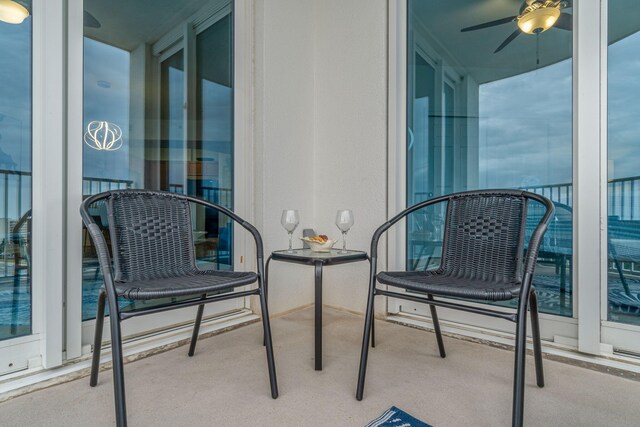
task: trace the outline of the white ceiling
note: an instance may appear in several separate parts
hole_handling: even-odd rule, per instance
[[[209,1],[204,0],[84,0],[84,9],[93,15],[101,23],[101,28],[85,28],[85,34],[93,39],[130,51],[134,49],[143,42],[151,43],[156,41],[163,35],[194,13]]]
[[[497,54],[492,53],[516,28],[516,22],[470,32],[460,33],[461,28],[517,14],[523,1],[517,0],[410,0],[413,15],[422,21],[433,38],[479,83],[487,82],[522,73],[536,68],[536,35],[521,34],[510,44]],[[85,34],[92,38],[131,51],[143,42],[152,43],[198,10],[211,0],[84,0],[85,7],[101,24],[101,28],[85,28]],[[571,56],[572,46],[572,32],[553,28],[539,35],[540,67],[563,60]],[[640,7],[624,7],[633,4],[639,0],[613,0],[609,21],[616,23],[610,30],[610,39],[615,41],[640,30]],[[572,8],[564,10],[569,13],[573,12]]]
[[[518,14],[522,1],[518,0],[451,0],[445,1],[423,0],[411,0],[412,13],[422,22],[432,36],[478,83],[483,83],[530,71],[536,68],[536,35],[521,34],[501,51],[495,54],[493,52],[517,27],[515,22],[464,33],[460,32],[462,28]],[[571,56],[572,50],[572,32],[553,28],[539,35],[539,51],[540,67],[555,63]],[[640,30],[640,10],[637,6],[630,8],[624,7],[639,0],[615,0],[615,9],[610,14],[610,19],[617,24],[611,28],[611,37],[614,41]],[[567,8],[565,12],[572,14],[574,8]],[[628,12],[635,9],[635,13]]]

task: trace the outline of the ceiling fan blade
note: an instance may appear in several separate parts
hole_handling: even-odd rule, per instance
[[[572,31],[572,25],[573,19],[572,15],[565,13],[561,13],[558,19],[554,25],[554,27],[565,30],[570,31]]]
[[[510,43],[520,34],[521,34],[521,30],[520,29],[516,29],[510,36],[505,39],[502,43],[494,52],[494,53],[498,53],[500,51]]]
[[[83,16],[84,26],[90,28],[101,28],[101,24],[92,14],[85,10]]]
[[[560,2],[560,9],[569,8],[573,7],[572,2],[573,1],[568,0],[564,0]]]
[[[500,19],[472,26],[461,29],[461,32],[466,32],[496,26],[515,21],[517,18],[517,16],[511,16]]]

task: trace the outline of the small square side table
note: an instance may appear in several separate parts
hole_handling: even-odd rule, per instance
[[[287,250],[280,250],[272,252],[266,262],[265,273],[265,298],[268,294],[268,283],[270,260],[310,265],[315,265],[315,370],[322,370],[322,274],[323,266],[341,264],[369,260],[367,253],[362,251],[356,251],[348,250],[344,253],[337,249],[333,249],[329,252],[314,252],[309,249],[295,249],[290,252]]]

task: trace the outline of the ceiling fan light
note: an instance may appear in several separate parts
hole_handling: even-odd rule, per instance
[[[10,24],[19,24],[23,22],[29,15],[29,11],[22,5],[11,0],[0,0],[0,20]]]
[[[545,7],[533,10],[521,16],[518,22],[518,26],[524,33],[533,34],[543,32],[554,26],[560,15],[560,10],[555,7]]]

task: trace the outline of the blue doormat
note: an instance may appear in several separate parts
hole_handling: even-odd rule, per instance
[[[368,424],[364,427],[433,427],[415,418],[394,406],[393,406],[379,417]]]

